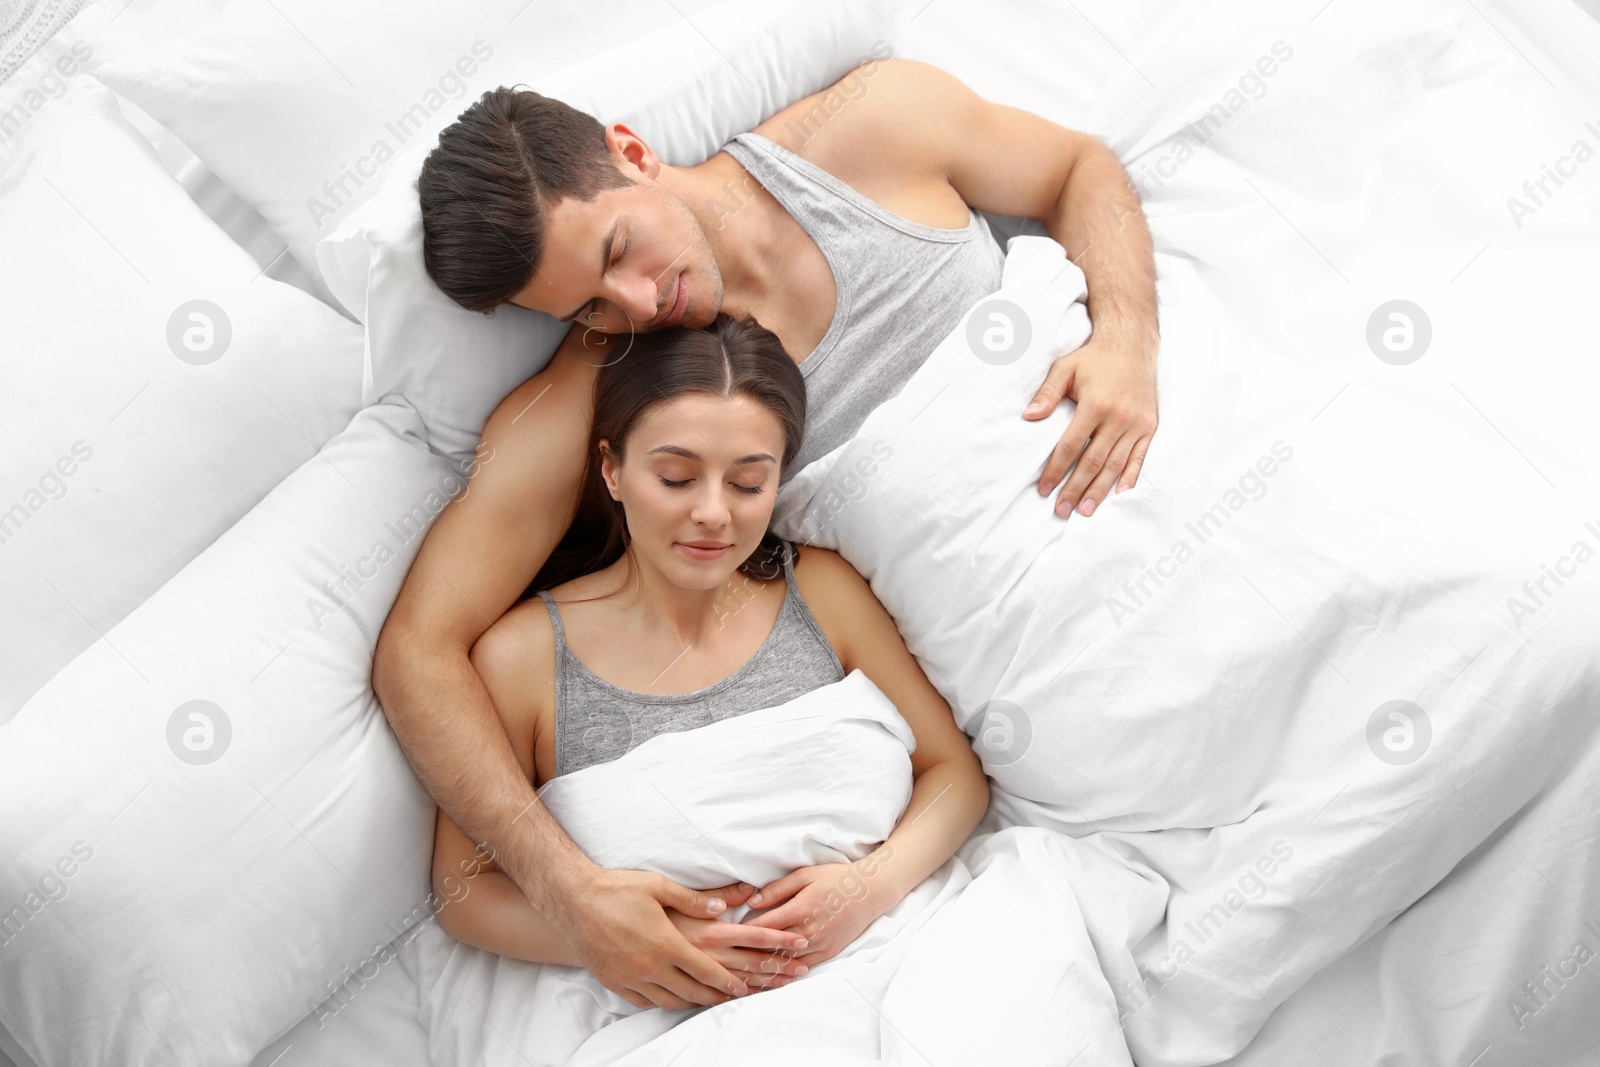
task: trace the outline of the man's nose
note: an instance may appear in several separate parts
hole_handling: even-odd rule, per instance
[[[641,275],[634,275],[615,284],[611,299],[626,313],[634,329],[644,329],[654,322],[660,311],[658,303],[658,289],[649,278]]]

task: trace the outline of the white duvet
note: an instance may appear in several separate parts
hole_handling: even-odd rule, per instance
[[[1071,416],[1071,404],[1037,423],[1019,417],[1054,354],[1084,341],[1083,276],[1053,240],[1026,236],[1011,240],[1002,289],[968,316],[1005,333],[994,313],[1029,322],[1032,342],[1008,361],[979,353],[983,329],[956,328],[898,395],[871,414],[853,440],[799,472],[779,498],[778,530],[840,551],[869,581],[968,731],[995,785],[994,823],[1053,827],[1110,860],[1093,887],[1073,883],[1136,1062],[1149,1065],[1214,1063],[1240,1051],[1286,996],[1426,893],[1555,778],[1569,756],[1594,744],[1600,685],[1600,564],[1588,564],[1600,535],[1588,454],[1539,454],[1542,470],[1569,494],[1523,493],[1511,507],[1485,507],[1481,486],[1527,484],[1525,461],[1484,419],[1463,417],[1446,384],[1425,382],[1378,358],[1340,368],[1345,383],[1218,341],[1212,307],[1188,262],[1163,256],[1163,436],[1137,489],[1109,499],[1094,517],[1059,520],[1035,487],[1044,458]],[[1566,579],[1527,589],[1558,561]],[[1409,476],[1392,476],[1397,449]]]
[[[839,955],[789,986],[698,1011],[637,1010],[579,968],[526,963],[463,945],[427,922],[401,948],[400,960],[417,977],[432,1060],[438,1067],[690,1063],[1038,1063],[1129,1064],[1116,1024],[1114,999],[1095,957],[1073,890],[1096,858],[1069,839],[1044,829],[1014,828],[975,842],[936,871]],[[688,731],[658,735],[616,761],[586,768],[548,782],[539,795],[581,848],[606,867],[656,871],[690,886],[709,888],[742,880],[760,885],[801,866],[861,859],[892,832],[911,797],[913,732],[885,696],[858,670],[840,681],[786,703]],[[741,905],[726,916],[736,922],[750,913]]]

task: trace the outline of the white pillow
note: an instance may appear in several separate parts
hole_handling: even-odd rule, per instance
[[[484,90],[547,76],[583,56],[665,27],[689,28],[703,53],[707,37],[726,53],[750,16],[707,15],[708,0],[634,0],[606,5],[602,15],[585,0],[494,0],[448,5],[412,0],[327,4],[306,0],[136,0],[80,15],[100,78],[179,136],[221,178],[264,216],[308,270],[316,271],[315,244],[375,190],[398,154],[430,141]]]
[[[273,281],[204,214],[162,168],[146,140],[121,117],[114,96],[91,79],[79,78],[66,95],[34,114],[0,159],[0,290],[6,297],[5,340],[0,353],[0,603],[22,607],[0,644],[0,723],[9,718],[41,684],[146,598],[342,428],[359,407],[363,331],[327,306],[292,287]],[[207,301],[211,325],[186,317],[197,301]],[[200,345],[210,329],[211,348],[191,352],[183,338]]]
[[[368,408],[200,556],[42,689],[0,733],[0,856],[0,1020],[40,1065],[243,1064],[346,979],[389,962],[381,949],[427,905],[434,808],[388,728],[368,681],[375,640],[432,518],[465,482],[427,447],[416,412],[398,403]]]
[[[796,0],[769,6],[754,19],[745,0],[730,0],[691,22],[681,21],[552,75],[528,76],[531,87],[606,122],[629,124],[669,165],[690,166],[703,162],[730,140],[791,103],[836,82],[861,62],[889,56],[907,10],[903,0]],[[490,414],[504,396],[546,365],[569,328],[549,316],[506,305],[489,317],[460,308],[434,285],[422,265],[420,213],[415,183],[422,161],[437,139],[432,135],[393,166],[380,194],[352,214],[318,249],[321,272],[333,294],[368,327],[369,401],[395,391],[404,395],[423,413],[435,449],[464,461],[470,455]]]

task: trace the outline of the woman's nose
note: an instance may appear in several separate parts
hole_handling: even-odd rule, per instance
[[[690,518],[700,525],[713,529],[719,529],[727,525],[730,520],[731,512],[722,490],[716,487],[708,487],[706,491],[698,495]]]

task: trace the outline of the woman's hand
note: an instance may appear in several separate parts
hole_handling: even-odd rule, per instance
[[[738,924],[718,919],[695,918],[668,907],[665,914],[689,943],[731,972],[753,991],[763,988],[777,988],[790,983],[807,972],[808,966],[795,958],[809,943],[802,941],[797,948],[790,948],[792,938],[770,928],[752,929],[753,924]],[[745,902],[754,887],[740,883],[708,892],[723,899],[729,908]]]
[[[800,963],[813,966],[835,957],[865,931],[872,922],[886,912],[891,904],[881,892],[873,892],[873,880],[852,864],[826,864],[799,868],[763,887],[747,901],[753,907],[772,908],[763,915],[745,920],[744,925],[765,927],[798,934],[806,938],[809,945],[797,955]]]

